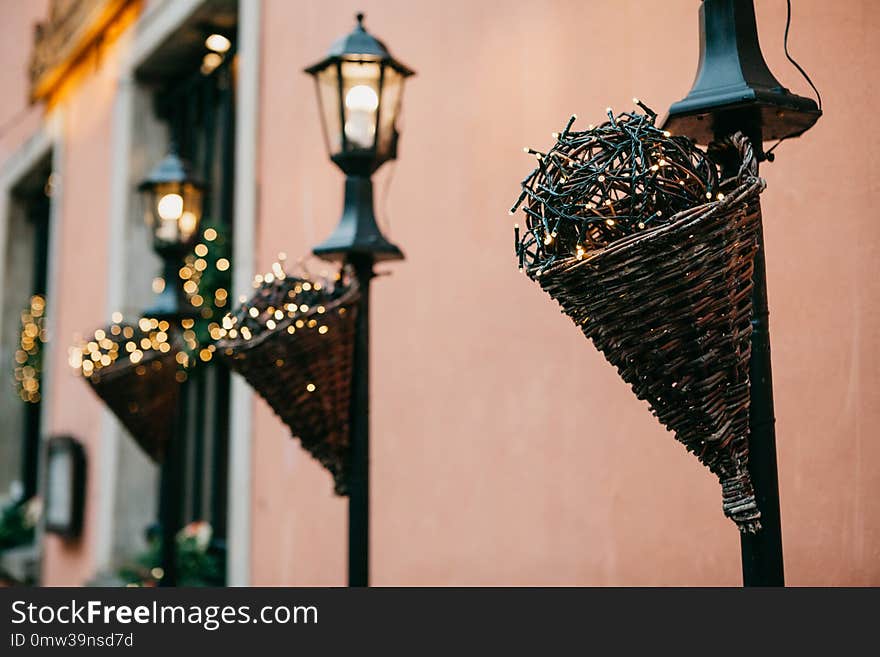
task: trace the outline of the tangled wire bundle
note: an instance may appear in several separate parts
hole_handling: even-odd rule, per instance
[[[516,236],[516,253],[521,268],[546,291],[601,352],[665,426],[720,479],[723,511],[746,533],[760,528],[760,515],[748,470],[749,380],[752,276],[760,221],[759,193],[764,189],[750,143],[738,134],[702,153],[685,138],[671,136],[654,127],[654,114],[642,106],[649,114],[609,115],[609,122],[583,132],[571,131],[571,120],[549,153],[536,153],[540,166],[522,182],[522,193],[513,209],[522,206],[526,216],[526,232]],[[730,178],[720,179],[715,161],[740,165]]]
[[[511,210],[512,215],[522,204],[527,226],[521,238],[517,226],[515,235],[520,266],[531,276],[537,276],[561,257],[572,255],[580,258],[622,237],[666,223],[676,213],[718,196],[719,182],[716,165],[686,137],[673,136],[655,126],[656,114],[639,101],[646,114],[624,113],[615,116],[609,107],[607,122],[580,132],[572,129],[576,116],[571,118],[551,149],[545,153],[528,148],[524,149],[538,159],[538,165],[522,183],[522,193]]]
[[[256,278],[254,294],[224,319],[218,334],[217,351],[232,369],[240,373],[265,400],[309,452],[331,472],[337,494],[346,494],[349,459],[349,416],[355,321],[359,296],[357,287],[344,270],[335,278],[289,275],[279,263],[274,263],[272,272]]]

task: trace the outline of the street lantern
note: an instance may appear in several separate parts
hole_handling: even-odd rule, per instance
[[[343,213],[335,232],[324,242],[312,250],[316,255],[333,260],[343,260],[360,255],[372,260],[403,260],[403,253],[380,232],[373,210],[373,189],[370,177],[384,162],[396,158],[398,137],[396,122],[400,112],[403,83],[413,72],[391,56],[385,45],[367,32],[363,25],[364,14],[358,13],[356,28],[349,34],[333,43],[326,58],[304,70],[315,79],[325,139],[330,158],[346,175]]]
[[[363,14],[358,13],[356,29],[332,45],[326,57],[304,71],[315,78],[326,144],[331,159],[346,175],[343,214],[336,229],[329,238],[312,250],[314,254],[325,259],[343,261],[351,267],[360,295],[355,325],[350,417],[350,465],[347,486],[349,501],[349,582],[350,586],[367,586],[369,582],[369,321],[370,287],[375,261],[403,260],[403,253],[381,233],[374,216],[371,174],[386,161],[396,158],[398,137],[396,123],[400,111],[403,82],[414,73],[391,56],[386,46],[363,28]]]
[[[201,219],[205,185],[193,172],[189,164],[178,155],[173,145],[169,152],[138,186],[144,206],[145,220],[152,233],[154,249],[163,260],[163,284],[154,305],[146,311],[147,315],[159,319],[176,320],[194,313],[185,311],[184,293],[178,274],[184,256],[195,240]]]
[[[143,197],[146,223],[153,233],[154,247],[160,255],[167,251],[179,255],[191,245],[197,233],[202,213],[202,200],[204,193],[204,183],[194,175],[189,164],[178,155],[173,145],[170,151],[138,186]]]
[[[326,145],[331,158],[345,173],[368,175],[377,169],[386,161],[396,159],[398,134],[396,124],[400,109],[404,80],[414,72],[391,56],[385,45],[366,31],[363,25],[364,14],[358,13],[357,25],[351,33],[333,43],[324,59],[304,70],[315,79]]]

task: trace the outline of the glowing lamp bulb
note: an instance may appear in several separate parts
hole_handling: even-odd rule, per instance
[[[345,105],[347,109],[354,111],[365,111],[370,112],[374,111],[378,108],[379,100],[376,91],[371,87],[367,85],[356,85],[347,92],[345,99]]]
[[[183,213],[183,199],[181,195],[174,193],[164,195],[158,200],[157,208],[159,216],[164,220],[177,220]]]
[[[227,52],[231,47],[231,43],[229,39],[222,35],[214,33],[208,36],[205,41],[205,45],[208,49],[220,54]]]
[[[375,115],[379,102],[378,95],[372,87],[365,85],[356,85],[347,92],[344,102],[348,112],[344,128],[346,137],[355,146],[361,148],[368,148],[372,146],[376,130],[375,123]]]

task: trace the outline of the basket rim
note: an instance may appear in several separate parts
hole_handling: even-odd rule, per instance
[[[767,187],[764,178],[750,176],[722,199],[700,204],[676,213],[669,222],[627,236],[589,252],[585,257],[578,259],[576,255],[570,254],[560,258],[546,269],[540,271],[536,277],[539,281],[550,275],[579,266],[591,264],[603,257],[623,251],[649,238],[662,234],[675,232],[693,223],[701,222],[723,214],[733,214],[747,206],[752,197],[757,197]]]
[[[299,320],[306,318],[311,318],[318,314],[316,305],[311,307],[305,312],[299,312],[292,317],[286,314],[282,320],[278,320],[274,329],[268,329],[249,339],[238,338],[231,340],[222,338],[216,342],[217,349],[223,351],[230,348],[238,352],[245,351],[259,347],[273,336],[278,335],[286,331],[287,327]],[[360,293],[357,283],[353,281],[347,290],[339,297],[325,304],[321,304],[325,309],[324,315],[343,306],[351,305],[359,299]]]
[[[171,349],[165,353],[152,349],[148,352],[144,352],[144,357],[137,363],[133,363],[128,359],[122,360],[126,357],[118,357],[111,365],[103,367],[99,371],[99,377],[97,381],[94,378],[94,374],[87,377],[83,374],[80,375],[92,385],[99,385],[106,382],[111,382],[125,375],[139,366],[148,365],[157,360],[175,359],[177,353],[181,351],[181,346],[172,344]]]

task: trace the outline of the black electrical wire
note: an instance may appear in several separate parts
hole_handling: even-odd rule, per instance
[[[817,97],[818,110],[822,112],[822,102],[821,95],[814,83],[806,72],[790,54],[788,48],[788,40],[790,28],[791,16],[791,0],[787,0],[787,14],[784,38],[784,51],[787,58],[797,69],[812,88]],[[773,151],[784,141],[789,137],[783,137],[772,147],[763,154],[767,160],[772,162],[774,158]]]
[[[787,16],[784,37],[784,48],[785,54],[788,59],[798,70],[812,88],[816,95],[819,109],[821,112],[822,104],[821,94],[806,72],[789,53],[788,46],[788,40],[791,18],[791,0],[787,0]]]

